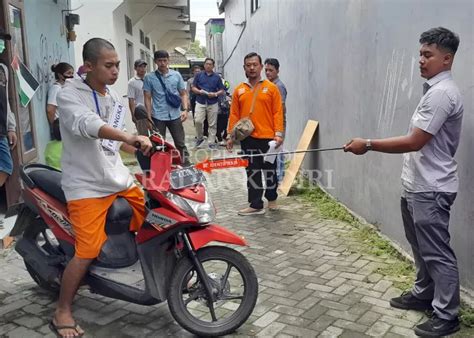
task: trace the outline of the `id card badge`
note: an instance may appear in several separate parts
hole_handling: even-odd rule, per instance
[[[108,121],[108,125],[116,129],[122,130],[124,125],[125,111],[124,106],[118,102],[116,102],[112,113],[109,117]],[[119,149],[120,142],[115,140],[103,139],[101,143],[102,147],[114,153],[116,153]]]

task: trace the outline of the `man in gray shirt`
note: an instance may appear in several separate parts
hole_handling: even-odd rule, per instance
[[[412,248],[417,274],[412,291],[390,300],[391,307],[416,310],[434,310],[433,318],[415,327],[415,334],[426,336],[441,336],[450,335],[460,329],[458,316],[460,303],[459,278],[456,256],[449,243],[449,225],[450,209],[456,197],[458,187],[457,164],[454,157],[459,143],[463,112],[463,105],[460,91],[452,79],[451,68],[459,43],[459,36],[445,28],[440,27],[431,29],[421,34],[420,41],[420,75],[427,80],[423,86],[423,96],[411,119],[408,134],[404,136],[375,140],[355,138],[344,146],[345,151],[360,155],[370,150],[388,153],[405,153],[401,178],[404,190],[401,200],[401,209],[406,237]]]
[[[128,96],[129,108],[132,116],[132,120],[136,123],[135,112],[137,108],[144,110],[145,114],[146,114],[144,99],[143,85],[145,76],[147,71],[147,62],[141,59],[139,59],[134,62],[134,67],[136,75],[129,80],[128,85]]]
[[[282,100],[283,114],[284,130],[286,131],[286,103],[287,91],[286,87],[279,77],[279,72],[280,64],[277,58],[267,58],[264,63],[265,67],[265,72],[267,79],[274,83],[278,88],[281,95]],[[283,179],[284,175],[285,163],[285,156],[282,154],[278,154],[277,159],[277,176],[279,184]]]

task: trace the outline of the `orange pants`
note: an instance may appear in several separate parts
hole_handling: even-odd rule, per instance
[[[99,254],[103,245],[107,238],[105,231],[106,216],[109,209],[117,197],[122,197],[126,199],[132,208],[133,212],[132,218],[130,224],[130,231],[138,231],[143,223],[145,212],[145,202],[143,192],[136,185],[129,189],[109,196],[98,198],[89,198],[70,201],[67,204],[69,216],[75,235],[75,256],[79,258],[90,259],[96,258]]]

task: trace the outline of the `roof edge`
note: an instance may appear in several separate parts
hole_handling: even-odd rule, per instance
[[[219,11],[219,14],[221,14],[225,12],[225,7],[229,1],[230,0],[221,0],[219,4],[219,2],[217,3]]]

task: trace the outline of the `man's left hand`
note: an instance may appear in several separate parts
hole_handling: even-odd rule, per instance
[[[279,136],[275,136],[273,140],[276,141],[276,148],[278,148],[282,145],[284,140],[283,138]]]
[[[182,111],[180,116],[181,122],[187,121],[186,120],[188,116],[188,111]]]
[[[8,131],[8,139],[10,147],[12,150],[16,147],[17,143],[17,137],[16,132],[12,131]]]
[[[344,145],[344,152],[350,152],[357,155],[361,155],[366,153],[367,151],[367,140],[360,138],[355,138],[350,141]]]

